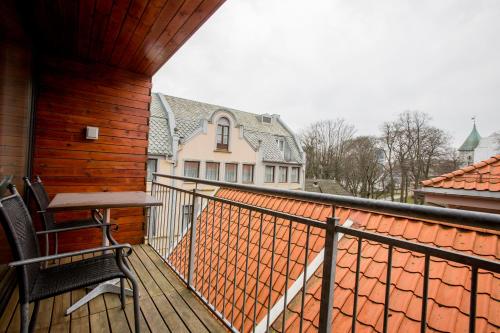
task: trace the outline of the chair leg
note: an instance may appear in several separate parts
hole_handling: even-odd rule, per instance
[[[138,284],[135,278],[135,277],[128,276],[128,278],[132,284],[133,294],[134,311],[135,331],[136,333],[140,333],[140,312],[139,295],[139,291]]]
[[[35,327],[38,314],[39,310],[39,301],[36,301],[34,305],[34,307],[30,321],[29,326],[29,332],[34,332]]]
[[[21,328],[20,332],[23,333],[28,333],[29,331],[29,323],[30,325],[29,318],[29,303],[23,303],[25,304],[20,304],[20,310],[21,324]]]
[[[122,309],[125,309],[126,304],[125,299],[125,293],[124,278],[120,278],[120,296],[122,307]]]

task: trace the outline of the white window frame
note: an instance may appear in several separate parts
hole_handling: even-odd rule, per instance
[[[281,183],[287,183],[288,181],[288,174],[289,168],[286,166],[279,166],[278,169],[278,182]],[[286,179],[282,180],[282,173],[283,169],[285,172],[285,178]]]
[[[264,172],[264,182],[267,183],[273,183],[275,182],[276,170],[275,166],[269,165],[265,165]],[[273,170],[272,175],[272,180],[270,181],[267,180],[267,172],[268,168]]]
[[[227,162],[229,163],[225,163],[224,178],[225,181],[228,182],[237,183],[238,181],[238,163]],[[228,180],[228,165],[234,166],[235,168],[235,176],[234,180]]]
[[[218,162],[207,161],[206,163],[205,161],[205,179],[210,180],[219,181],[220,179],[220,163]],[[216,179],[209,179],[208,176],[209,165],[216,165],[217,167]]]
[[[245,184],[252,184],[254,183],[255,171],[255,166],[256,165],[252,164],[244,163],[246,164],[242,164],[242,183]],[[245,168],[246,166],[251,168],[251,178],[250,182],[245,181],[244,175],[245,173]]]
[[[290,182],[293,183],[300,183],[300,167],[291,167],[290,178]],[[297,176],[295,180],[293,177],[293,173],[295,169],[297,172]]]
[[[195,178],[199,178],[200,174],[200,163],[201,165],[200,161],[186,160],[188,161],[184,161],[184,165],[183,172],[184,177],[191,177],[193,176],[186,175],[186,170],[187,172],[186,166],[190,163],[196,163],[197,165],[197,173],[196,177],[192,177]]]
[[[147,166],[146,170],[147,172],[146,179],[149,183],[150,182],[152,181],[154,177],[152,174],[153,172],[157,172],[158,168],[158,159],[154,158],[148,158],[146,167]],[[154,161],[154,171],[151,172],[151,176],[150,177],[149,164],[150,161]]]

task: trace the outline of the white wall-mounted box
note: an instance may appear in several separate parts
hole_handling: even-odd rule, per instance
[[[91,140],[97,140],[98,138],[99,132],[99,128],[97,127],[87,126],[86,129],[86,139]]]

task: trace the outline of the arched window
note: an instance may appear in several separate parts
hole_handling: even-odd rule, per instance
[[[230,123],[228,119],[224,117],[223,117],[218,120],[217,125],[217,148],[219,149],[223,149],[227,150],[228,148]]]

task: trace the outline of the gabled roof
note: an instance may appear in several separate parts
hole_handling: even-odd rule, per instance
[[[469,135],[464,142],[457,151],[473,151],[478,145],[481,138],[476,128],[476,127],[475,123],[472,130]]]
[[[305,179],[305,191],[309,192],[324,193],[339,195],[346,195],[350,196],[351,194],[347,191],[336,181],[332,179]]]
[[[150,121],[149,126],[148,149],[148,154],[153,155],[164,155],[168,156],[172,155],[172,136],[170,132],[169,121],[166,111],[162,106],[159,100],[159,96],[155,94],[152,94],[152,99],[150,107]]]
[[[427,180],[421,182],[424,187],[429,187],[453,189],[457,189],[496,192],[500,191],[500,153],[488,159],[446,174]]]
[[[271,124],[263,123],[260,115],[233,109],[172,96],[162,95],[167,105],[165,107],[169,108],[175,118],[177,133],[181,139],[187,139],[201,131],[205,120],[210,120],[212,115],[216,112],[221,111],[225,111],[233,115],[238,125],[243,125],[244,130],[243,135],[254,150],[261,149],[263,153],[263,160],[273,162],[293,162],[302,163],[301,149],[293,134],[285,127],[279,119],[273,120]],[[276,140],[278,137],[283,138],[290,149],[290,161],[285,160],[283,155],[279,152],[279,148]],[[157,97],[152,99],[151,104],[151,109],[157,109],[164,108],[158,93],[151,94]],[[151,131],[156,131],[153,127]]]
[[[275,307],[284,294],[286,279],[287,247],[289,221],[276,219],[275,257],[273,266],[271,253],[274,230],[273,218],[264,215],[262,222],[262,237],[259,245],[261,215],[254,212],[250,220],[246,210],[239,211],[234,205],[230,210],[225,203],[221,216],[221,203],[212,203],[203,210],[197,225],[197,238],[194,284],[227,319],[234,318],[235,327],[240,328],[243,309],[249,323],[254,319],[255,289],[258,284],[256,323],[265,322],[268,311],[267,298],[269,294],[271,269],[273,273],[271,308]],[[372,231],[422,243],[464,252],[499,260],[500,238],[495,234],[483,233],[465,228],[457,228],[433,222],[404,218],[358,210],[337,207],[335,215],[339,217],[341,225],[349,221],[353,227]],[[466,330],[469,310],[470,271],[468,267],[432,257],[430,268],[428,315],[428,328],[444,332]],[[393,255],[392,286],[390,293],[389,330],[394,331],[419,332],[424,260],[423,255],[395,248]],[[360,331],[381,332],[387,259],[387,246],[363,240],[357,325]],[[351,327],[357,240],[345,235],[339,242],[333,311],[333,321],[336,332],[349,332]],[[306,217],[321,221],[332,215],[331,206],[316,203],[228,189],[220,189],[217,197]],[[480,271],[479,276],[477,303],[477,319],[478,331],[495,331],[500,329],[500,275]],[[320,302],[322,264],[308,271],[303,328],[304,332],[318,330]],[[288,290],[303,277],[306,241],[306,227],[293,223],[292,228]],[[311,228],[309,243],[308,268],[319,260],[324,246],[324,232]],[[288,332],[299,331],[301,302],[299,293],[287,306],[285,324]],[[177,251],[185,251],[188,243],[187,236],[169,257],[178,268],[184,261]],[[281,332],[282,315],[271,319],[272,327]],[[248,250],[248,270],[245,269],[247,250],[246,239],[250,239]],[[238,231],[237,219],[238,213],[242,214]],[[231,312],[235,290],[235,312]],[[248,332],[253,328],[247,325],[243,331]],[[247,296],[244,303],[243,294],[246,287]],[[257,275],[257,263],[259,259],[261,264]],[[250,238],[247,237],[250,224]]]

